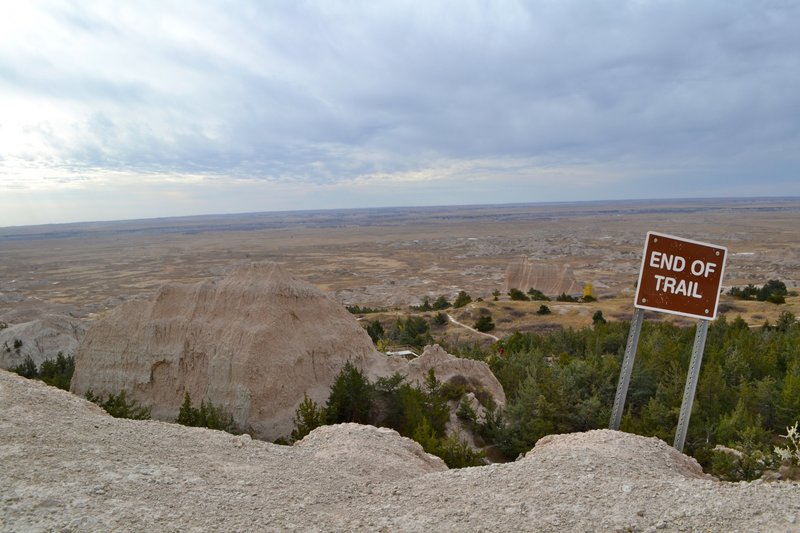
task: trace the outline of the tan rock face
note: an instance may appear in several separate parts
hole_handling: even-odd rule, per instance
[[[498,405],[505,405],[506,399],[503,388],[486,363],[480,361],[455,357],[449,354],[437,344],[427,347],[422,354],[417,358],[409,362],[408,367],[405,373],[408,381],[421,386],[432,368],[437,379],[442,382],[454,382],[466,385],[468,388],[489,393]]]
[[[368,335],[344,308],[312,286],[295,280],[274,263],[242,267],[224,280],[188,285],[166,285],[151,302],[137,301],[124,304],[89,330],[76,355],[76,368],[72,383],[72,392],[116,393],[124,389],[143,405],[151,406],[153,418],[174,421],[186,390],[197,406],[203,398],[231,411],[239,426],[262,438],[272,439],[287,435],[291,431],[294,411],[306,391],[316,401],[325,401],[330,385],[348,360],[362,368],[391,370],[387,358],[376,352]]]
[[[87,333],[76,354],[76,366],[71,388],[74,393],[116,394],[123,390],[150,410],[153,418],[171,421],[177,417],[184,393],[188,392],[196,406],[204,399],[230,411],[239,427],[257,437],[270,440],[290,435],[296,408],[306,394],[319,403],[326,402],[332,383],[348,360],[373,380],[398,372],[421,384],[432,366],[441,382],[457,376],[489,392],[499,404],[505,401],[502,388],[485,363],[458,359],[434,345],[412,364],[401,358],[388,357],[376,351],[367,333],[346,309],[311,285],[295,280],[276,264],[258,264],[241,268],[222,280],[188,285],[165,285],[151,301],[132,301],[114,310],[109,317],[95,324]]]
[[[46,315],[32,321],[11,325],[0,330],[0,368],[8,369],[23,363],[26,356],[30,356],[37,366],[47,359],[55,359],[60,351],[65,356],[73,355],[86,331],[85,326],[77,319],[62,315]],[[21,341],[22,345],[18,351],[13,348],[15,341]]]
[[[76,393],[115,394],[123,390],[150,410],[154,419],[175,420],[185,391],[197,406],[204,399],[231,411],[238,426],[259,437],[270,440],[288,435],[293,427],[294,412],[305,394],[323,404],[336,377],[348,360],[363,370],[371,380],[397,372],[408,376],[410,381],[422,381],[432,366],[442,382],[455,375],[467,375],[467,380],[480,385],[503,403],[505,399],[500,385],[483,362],[456,359],[436,346],[411,364],[401,358],[389,358],[377,352],[363,328],[341,305],[312,286],[292,278],[277,264],[258,264],[240,268],[223,280],[187,285],[165,285],[151,301],[134,301],[122,305],[88,331],[76,354],[76,367],[71,388]]]
[[[513,287],[526,292],[531,288],[536,289],[549,296],[556,296],[562,293],[571,294],[581,293],[583,286],[576,279],[569,265],[558,265],[535,263],[530,262],[527,256],[513,262],[507,266],[504,289],[504,293]]]

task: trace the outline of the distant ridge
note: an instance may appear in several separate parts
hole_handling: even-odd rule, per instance
[[[223,231],[248,231],[292,227],[321,227],[391,225],[401,218],[413,215],[415,219],[423,220],[428,217],[439,220],[444,216],[473,220],[486,217],[537,218],[584,215],[589,216],[617,211],[621,214],[646,213],[689,213],[712,209],[778,210],[795,211],[800,210],[800,197],[764,197],[757,198],[627,199],[623,200],[459,205],[403,206],[352,208],[191,215],[122,220],[70,222],[33,225],[0,227],[0,240],[59,239],[114,233],[201,233]]]

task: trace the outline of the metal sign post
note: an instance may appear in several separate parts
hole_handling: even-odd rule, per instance
[[[686,436],[701,365],[708,328],[709,324],[709,320],[700,320],[696,332],[687,380],[685,387],[677,429],[673,447],[682,452],[684,445]]]
[[[684,445],[702,360],[709,322],[716,317],[727,251],[724,247],[649,231],[646,238],[634,304],[635,309],[621,370],[609,427],[617,431],[620,425],[645,309],[674,314],[700,319],[693,346],[691,362],[683,397],[674,447],[681,451]]]
[[[626,397],[638,344],[639,336],[643,319],[644,311],[639,308],[635,308],[631,324],[624,357],[621,369],[613,407],[611,420],[609,425],[609,429],[618,430],[620,425]]]

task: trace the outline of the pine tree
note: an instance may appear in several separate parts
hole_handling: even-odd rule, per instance
[[[334,424],[346,422],[369,423],[370,412],[372,408],[372,389],[371,385],[363,373],[348,361],[336,379],[331,389],[331,393],[326,405],[326,416],[328,423]]]
[[[176,420],[177,423],[187,426],[196,426],[198,421],[196,410],[192,406],[191,398],[188,392],[185,392],[183,402],[180,408],[178,417]]]
[[[315,428],[325,425],[326,421],[325,410],[321,407],[304,393],[304,398],[296,410],[294,420],[295,428],[291,433],[291,441],[297,441],[301,440]]]

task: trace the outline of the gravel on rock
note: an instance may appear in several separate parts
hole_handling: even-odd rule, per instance
[[[143,531],[362,530],[377,531],[800,531],[800,483],[724,483],[704,474],[697,463],[661,441],[608,430],[547,437],[518,462],[449,471],[442,462],[392,430],[349,424],[319,428],[294,446],[281,446],[221,432],[160,422],[112,419],[96,406],[72,394],[0,370],[0,531]]]

